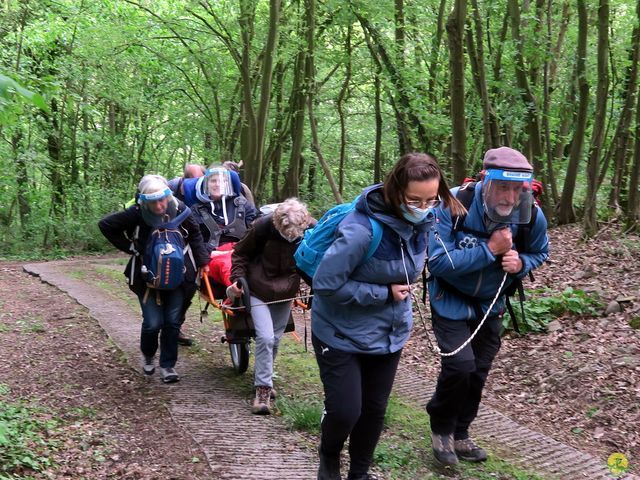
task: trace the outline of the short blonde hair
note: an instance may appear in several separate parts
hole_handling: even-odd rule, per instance
[[[309,223],[310,217],[306,206],[296,198],[291,197],[287,199],[278,205],[273,214],[273,223],[277,230],[286,238],[297,238],[302,236]]]

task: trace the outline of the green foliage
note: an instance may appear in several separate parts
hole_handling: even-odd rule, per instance
[[[585,315],[596,316],[598,308],[602,307],[602,303],[596,293],[588,293],[583,290],[567,287],[563,292],[555,294],[548,288],[527,291],[527,298],[524,303],[525,321],[521,318],[521,313],[518,296],[512,297],[511,302],[517,317],[518,324],[522,333],[531,332],[540,332],[545,331],[549,323],[553,320],[567,314],[578,316]],[[509,312],[504,315],[503,324],[505,329],[513,328]]]
[[[320,426],[323,407],[321,397],[314,400],[287,398],[277,398],[277,406],[281,413],[287,425],[294,430],[305,431],[309,433],[317,435],[320,431]]]
[[[57,447],[56,440],[49,438],[50,433],[59,424],[56,420],[48,417],[43,409],[29,405],[23,402],[10,401],[6,398],[9,392],[7,387],[0,384],[0,428],[0,478],[5,479],[22,478],[24,472],[34,471],[39,472],[53,464],[48,456],[49,452]]]

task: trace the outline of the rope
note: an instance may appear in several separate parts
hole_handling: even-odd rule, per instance
[[[313,298],[313,295],[305,295],[303,296],[297,296],[280,300],[277,300],[252,304],[251,307],[260,306],[266,306],[274,304],[289,302],[296,300],[301,300],[306,299]],[[230,305],[224,305],[224,310],[237,310],[244,309],[244,306],[239,306],[235,307]]]
[[[425,329],[425,335],[428,341],[430,348],[436,353],[443,357],[447,357],[455,355],[467,346],[475,337],[488,317],[493,307],[500,296],[508,274],[509,273],[505,272],[503,278],[495,296],[481,321],[475,330],[465,342],[452,352],[444,353],[441,350],[438,345],[433,345],[427,331],[426,324],[417,300],[415,305],[418,305],[418,311],[424,327]],[[415,302],[415,294],[414,297]]]

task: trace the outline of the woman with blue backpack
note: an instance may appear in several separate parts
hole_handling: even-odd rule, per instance
[[[412,328],[412,310],[411,285],[421,273],[426,259],[427,236],[434,220],[432,209],[441,203],[461,213],[464,209],[450,193],[441,170],[433,157],[423,153],[410,153],[401,157],[383,183],[367,187],[355,202],[355,209],[344,218],[337,228],[335,240],[326,251],[313,277],[312,340],[325,393],[319,452],[320,460],[317,480],[340,480],[340,454],[345,442],[349,437],[350,466],[348,480],[364,480],[376,478],[369,473],[374,451],[381,433],[388,400],[403,347],[408,339]],[[382,236],[377,247],[371,256],[367,253],[374,236],[371,219],[382,226]]]
[[[140,344],[143,360],[143,373],[151,376],[155,371],[154,359],[160,343],[159,364],[163,382],[170,383],[179,381],[179,376],[175,369],[178,355],[178,336],[180,328],[185,291],[196,279],[198,269],[208,270],[209,256],[204,246],[201,232],[188,207],[175,199],[164,178],[157,175],[145,175],[138,185],[139,196],[136,204],[124,210],[107,215],[98,224],[102,233],[117,249],[132,255],[124,273],[129,280],[129,288],[138,296],[143,316]]]

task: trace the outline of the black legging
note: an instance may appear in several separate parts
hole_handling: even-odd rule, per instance
[[[349,449],[350,459],[350,475],[354,476],[366,474],[372,462],[373,454],[383,427],[383,420],[398,364],[401,355],[401,351],[390,354],[378,355],[349,353],[328,347],[313,334],[312,341],[325,393],[325,411],[321,426],[321,453],[331,456],[338,456],[350,435]]]

